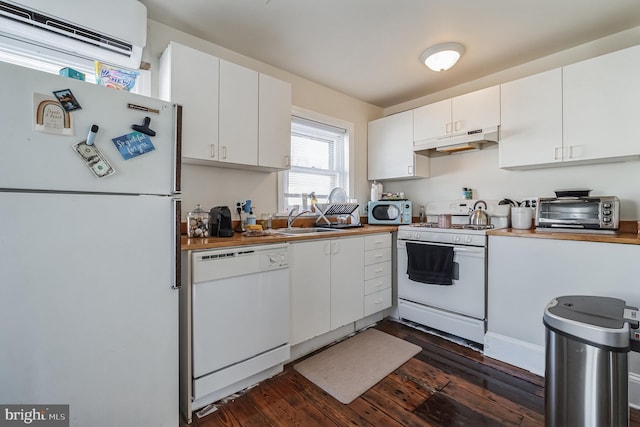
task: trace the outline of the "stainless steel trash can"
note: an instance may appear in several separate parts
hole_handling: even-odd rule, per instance
[[[630,349],[630,328],[624,317],[625,301],[615,298],[588,296],[564,296],[552,300],[545,309],[543,320],[546,330],[545,405],[545,423],[546,427],[589,426],[627,426],[629,414],[628,401],[628,353]]]

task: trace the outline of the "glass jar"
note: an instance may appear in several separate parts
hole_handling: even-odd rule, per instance
[[[196,209],[188,213],[187,220],[187,231],[188,237],[209,237],[209,213],[201,208],[201,204],[197,204]]]

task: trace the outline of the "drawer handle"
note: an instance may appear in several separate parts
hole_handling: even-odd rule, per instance
[[[382,298],[378,298],[380,299],[376,300],[375,304],[377,305],[382,303],[383,301],[383,299]]]
[[[382,273],[384,271],[381,267],[381,269],[377,269],[376,268],[375,273]]]

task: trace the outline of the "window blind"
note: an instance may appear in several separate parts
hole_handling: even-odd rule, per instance
[[[335,187],[341,187],[348,191],[346,187],[348,183],[346,161],[346,130],[332,125],[292,115],[291,146],[291,169],[284,174],[284,209],[298,205],[302,205],[303,194],[315,193],[319,201],[324,201]]]

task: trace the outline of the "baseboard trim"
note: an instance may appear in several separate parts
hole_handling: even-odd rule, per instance
[[[510,337],[490,332],[485,334],[484,347],[484,355],[510,364],[529,371],[538,375],[544,376],[545,366],[545,350],[544,346],[540,346]],[[629,405],[640,410],[640,374],[634,373],[629,373]]]
[[[484,352],[485,356],[494,358],[529,371],[540,376],[544,376],[545,366],[545,351],[544,346],[540,346],[510,337],[490,332],[486,332],[484,342]]]

